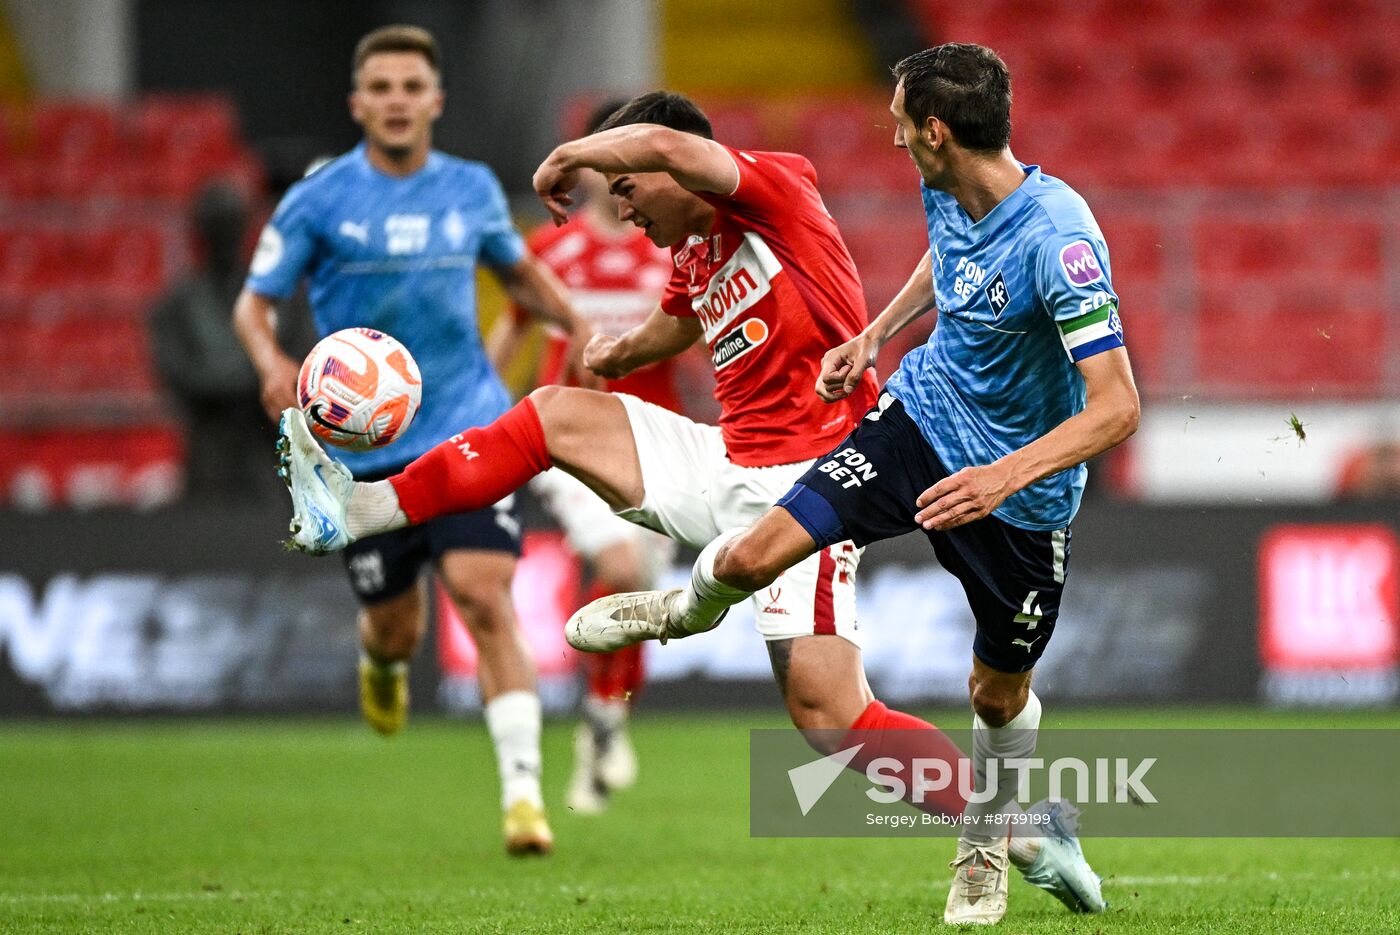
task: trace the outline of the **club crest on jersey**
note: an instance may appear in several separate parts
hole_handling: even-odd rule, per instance
[[[467,237],[467,226],[462,214],[454,208],[444,218],[441,225],[443,234],[453,250],[460,250]]]
[[[673,261],[676,268],[685,270],[688,276],[690,293],[693,297],[703,288],[710,267],[719,262],[721,255],[721,234],[716,234],[707,239],[696,235],[691,235],[684,246],[675,252]]]
[[[782,266],[772,251],[757,233],[745,233],[743,242],[727,262],[710,276],[703,293],[692,297],[691,306],[704,329],[706,340],[712,345],[745,313],[771,291],[773,277],[782,272]]]
[[[769,328],[765,322],[756,318],[749,318],[738,327],[721,338],[714,344],[713,361],[717,371],[723,368],[765,342],[769,336]]]
[[[993,312],[994,319],[998,319],[1009,304],[1009,294],[1002,274],[998,271],[987,284],[984,290]]]
[[[1093,249],[1087,241],[1081,239],[1066,245],[1060,252],[1060,263],[1069,281],[1076,286],[1086,286],[1103,278],[1103,273]]]

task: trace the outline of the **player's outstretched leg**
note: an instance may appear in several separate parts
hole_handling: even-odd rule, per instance
[[[773,582],[781,573],[816,551],[813,539],[784,508],[773,507],[751,527],[730,529],[708,544],[697,558],[689,586],[665,591],[648,591],[617,594],[595,600],[574,614],[566,625],[566,639],[573,647],[586,652],[610,652],[651,638],[662,642],[708,631],[718,625],[730,608]]]
[[[341,549],[358,538],[447,515],[488,508],[555,463],[581,479],[615,509],[636,508],[643,501],[642,479],[625,407],[613,394],[551,386],[538,389],[491,424],[467,430],[435,446],[387,481],[356,483],[321,451],[297,409],[286,409],[281,420],[279,472],[292,491],[294,511],[290,547],[317,555]]]

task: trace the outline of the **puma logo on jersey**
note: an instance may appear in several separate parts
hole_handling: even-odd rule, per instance
[[[746,312],[771,291],[773,277],[782,272],[782,266],[772,251],[758,234],[750,232],[744,235],[744,241],[727,262],[712,274],[704,292],[692,299],[692,307],[704,328],[706,340],[712,344]]]
[[[338,233],[345,237],[356,241],[363,245],[367,246],[369,242],[368,221],[357,224],[349,220],[343,220],[339,227]]]

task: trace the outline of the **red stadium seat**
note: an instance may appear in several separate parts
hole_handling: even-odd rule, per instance
[[[729,145],[760,150],[786,149],[790,148],[770,133],[765,115],[753,101],[728,99],[720,99],[715,101],[702,101],[701,105],[712,124],[716,138]]]
[[[83,279],[86,284],[111,289],[138,297],[151,297],[167,280],[169,265],[167,258],[170,238],[159,225],[116,224],[85,231],[79,240],[79,249],[84,261]]]
[[[1198,371],[1208,391],[1239,396],[1357,396],[1378,394],[1382,387],[1387,316],[1379,305],[1343,305],[1344,297],[1322,289],[1307,294],[1295,287],[1279,290],[1262,281],[1249,290],[1241,288],[1213,290],[1211,301],[1204,303],[1194,332]]]
[[[155,160],[167,160],[204,157],[209,154],[226,157],[240,150],[237,121],[231,102],[219,97],[152,96],[141,101],[134,107],[130,120],[142,155]]]
[[[1303,274],[1324,281],[1353,282],[1359,279],[1378,279],[1381,272],[1385,232],[1379,219],[1330,218],[1324,230],[1319,228],[1312,215],[1297,214],[1269,219],[1205,219],[1194,230],[1199,275],[1207,282],[1238,275],[1272,278],[1290,274]]]

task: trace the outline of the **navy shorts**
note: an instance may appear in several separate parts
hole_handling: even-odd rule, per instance
[[[455,550],[476,550],[504,552],[518,557],[521,553],[521,519],[516,497],[512,495],[489,508],[470,512],[446,515],[421,524],[366,537],[351,544],[343,550],[343,559],[353,590],[362,605],[373,605],[400,595],[415,586],[426,565],[437,562],[444,553]],[[362,479],[379,480],[397,472]]]
[[[777,505],[786,509],[813,537],[819,549],[850,538],[859,547],[917,530],[925,532],[941,565],[962,583],[978,628],[973,647],[976,657],[998,672],[1025,672],[1034,667],[1052,636],[1059,611],[1070,547],[1070,529],[1039,531],[1023,529],[991,516],[946,531],[924,530],[915,521],[917,497],[949,473],[897,398],[883,393],[880,402],[830,454],[819,458]]]

